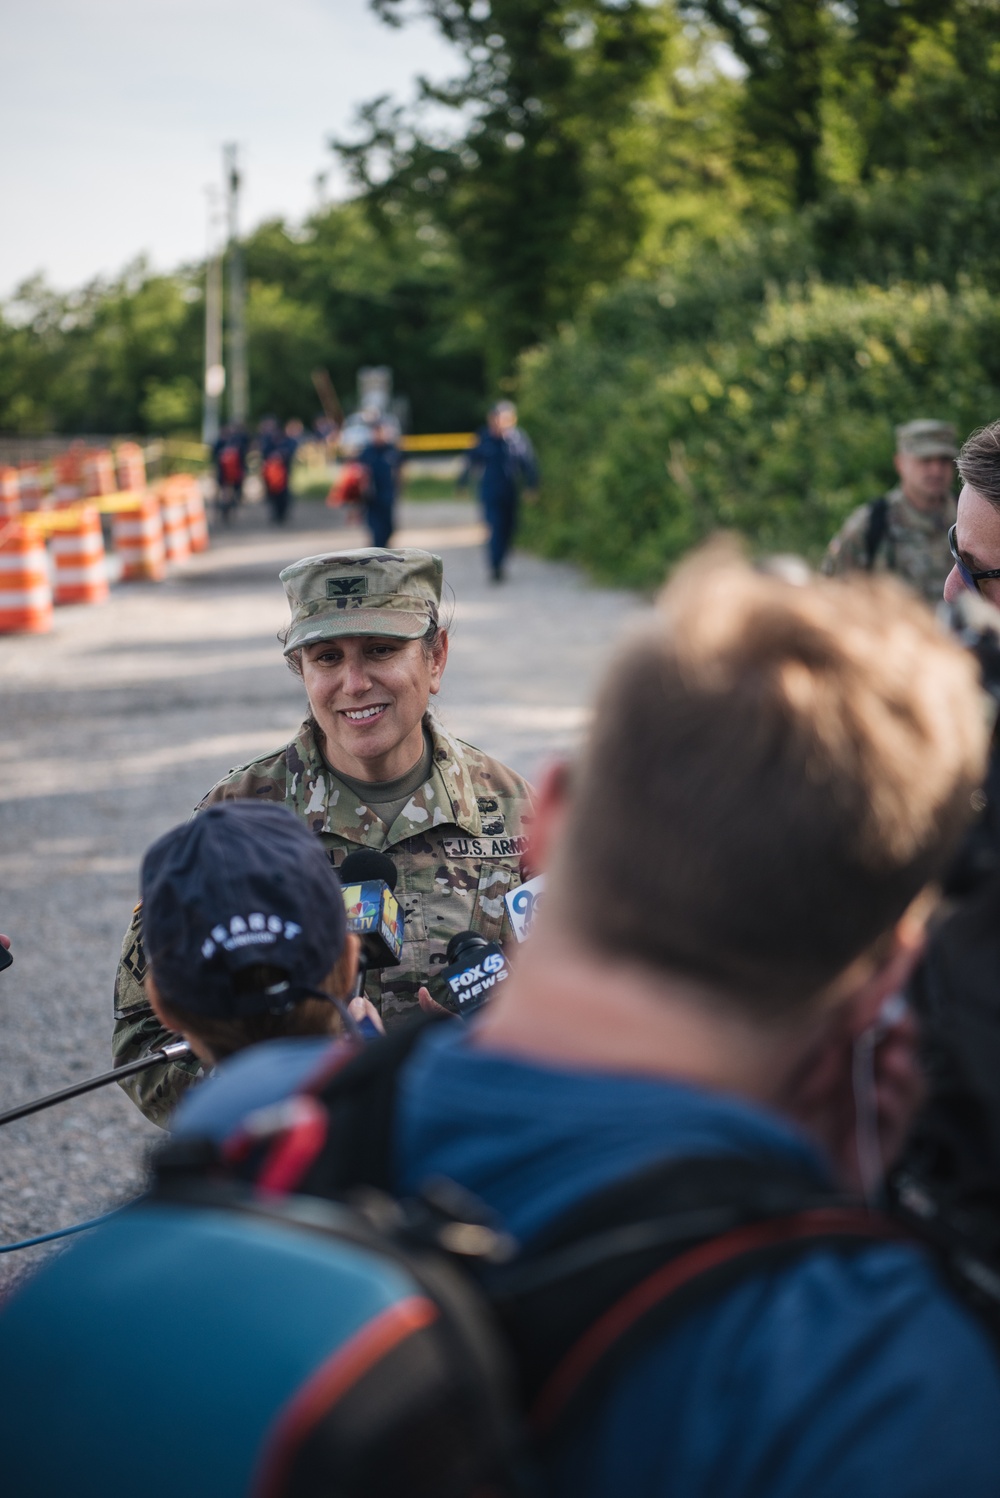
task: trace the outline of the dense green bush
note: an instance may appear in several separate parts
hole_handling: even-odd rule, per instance
[[[797,550],[815,559],[846,512],[885,489],[892,476],[893,423],[921,415],[951,419],[962,433],[997,416],[1000,402],[1000,308],[981,287],[844,287],[818,282],[769,293],[755,309],[744,303],[742,330],[735,332],[733,308],[720,310],[716,329],[700,340],[690,337],[689,308],[671,291],[658,301],[648,288],[624,289],[587,319],[523,360],[521,383],[522,420],[538,446],[545,481],[539,504],[527,513],[526,540],[545,554],[574,557],[602,578],[638,585],[656,583],[671,560],[717,527],[736,528],[759,550]],[[672,337],[672,313],[684,332]]]

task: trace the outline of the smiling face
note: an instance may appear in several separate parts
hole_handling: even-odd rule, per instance
[[[301,655],[301,671],[313,716],[325,736],[324,753],[331,767],[361,781],[388,781],[406,774],[418,761],[423,749],[422,722],[431,695],[438,693],[448,653],[448,636],[441,632],[429,651],[421,640],[406,641],[382,636],[346,636],[305,646]]]
[[[971,571],[985,571],[1000,568],[1000,510],[966,484],[959,495],[955,540],[963,561]],[[962,592],[965,587],[957,568],[953,567],[944,584],[944,599],[952,603]],[[994,606],[1000,607],[1000,579],[989,579],[979,582],[978,591]]]

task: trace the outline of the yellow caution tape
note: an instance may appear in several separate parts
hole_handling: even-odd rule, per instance
[[[470,433],[410,435],[401,438],[400,447],[405,451],[417,452],[466,450],[474,446],[477,439],[475,434]]]

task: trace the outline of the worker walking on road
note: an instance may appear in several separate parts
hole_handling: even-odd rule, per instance
[[[494,582],[503,582],[505,561],[515,536],[521,488],[533,489],[538,483],[537,461],[530,441],[517,424],[517,410],[511,401],[496,403],[488,414],[487,426],[468,455],[459,483],[467,483],[472,470],[480,470],[479,494],[490,533],[487,550],[490,573]]]
[[[378,421],[373,428],[370,440],[358,455],[357,461],[367,472],[366,514],[374,547],[384,548],[389,546],[394,526],[394,508],[397,491],[400,462],[400,451],[386,422]]]
[[[287,521],[291,506],[292,498],[290,487],[291,473],[298,447],[302,439],[303,423],[296,419],[291,419],[286,424],[283,431],[279,430],[269,440],[266,448],[261,443],[262,474],[272,521],[276,524],[283,524]]]

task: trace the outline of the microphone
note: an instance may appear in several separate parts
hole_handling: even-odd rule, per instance
[[[493,994],[497,986],[509,977],[509,971],[503,951],[498,944],[489,942],[477,932],[469,930],[452,936],[447,947],[448,966],[429,979],[427,987],[438,1004],[461,1017],[467,1017],[481,1007]]]
[[[541,902],[541,897],[545,881],[545,874],[538,874],[506,894],[504,898],[513,934],[518,942],[523,942],[530,933]]]
[[[191,1055],[191,1048],[186,1041],[177,1041],[168,1044],[140,1059],[76,1083],[52,1093],[0,1113],[0,1126],[30,1115],[63,1101],[70,1099],[157,1065],[172,1062]]]
[[[337,872],[343,888],[348,930],[361,938],[361,954],[356,995],[363,991],[365,978],[369,969],[396,966],[400,964],[404,935],[404,921],[401,909],[393,894],[397,878],[397,870],[392,860],[384,854],[368,849],[360,849],[344,859]]]

